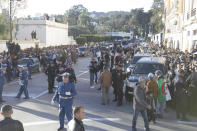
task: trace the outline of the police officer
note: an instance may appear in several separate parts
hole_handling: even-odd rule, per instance
[[[18,93],[16,97],[16,98],[20,98],[23,92],[24,92],[25,98],[23,99],[29,99],[29,96],[27,88],[28,82],[28,75],[26,71],[24,70],[24,66],[19,66],[19,73],[20,71],[19,76],[19,86],[20,88]]]
[[[62,76],[65,72],[64,65],[60,65],[59,67],[59,71],[57,72],[59,72],[57,76],[56,80],[58,83],[58,84],[63,81]],[[51,102],[52,106],[55,102],[59,103],[59,97],[58,90],[58,86],[57,89],[55,92]]]
[[[48,77],[48,91],[49,93],[53,93],[54,83],[56,74],[56,70],[55,66],[53,62],[51,62],[45,72],[45,73]]]
[[[29,58],[27,62],[28,74],[28,78],[31,79],[33,78],[31,78],[32,72],[32,67],[33,63],[32,56],[29,56]]]
[[[123,93],[124,80],[126,77],[127,76],[123,73],[121,65],[116,65],[116,69],[115,70],[112,74],[112,80],[115,93],[115,100],[113,101],[116,101],[116,96],[117,98],[117,106],[121,106],[122,105]]]
[[[74,83],[78,82],[77,81],[74,69],[72,67],[72,63],[70,63],[69,65],[68,63],[67,69],[64,71],[70,74],[69,79],[70,82]]]
[[[2,99],[2,97],[3,87],[5,83],[5,79],[4,74],[5,74],[7,65],[5,64],[0,65],[2,66],[2,69],[0,69],[0,103],[6,102]]]
[[[68,120],[68,123],[71,119],[72,121],[72,112],[73,98],[77,93],[75,89],[75,87],[73,83],[69,82],[69,73],[64,73],[63,76],[63,82],[59,83],[58,87],[59,101],[59,109],[60,107],[59,116],[60,126],[58,130],[59,131],[63,129],[64,129],[64,122],[65,114]]]

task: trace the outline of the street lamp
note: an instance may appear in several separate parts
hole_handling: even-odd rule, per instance
[[[12,2],[14,2],[14,0],[10,0],[9,3],[10,7],[9,11],[10,9],[10,40],[12,43]],[[22,1],[20,0],[15,0],[18,1]]]

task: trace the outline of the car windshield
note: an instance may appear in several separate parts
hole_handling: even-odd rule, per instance
[[[28,60],[29,59],[21,59],[19,60],[18,61],[18,65],[22,65],[27,64]]]
[[[79,48],[80,51],[85,51],[85,48]]]
[[[140,64],[136,64],[136,66],[134,70],[134,74],[142,74],[155,73],[156,70],[161,70],[164,74],[164,66],[161,64],[152,64],[142,63],[138,63]]]
[[[136,64],[138,60],[142,58],[144,56],[137,56],[139,57],[134,57],[131,62],[131,64]]]

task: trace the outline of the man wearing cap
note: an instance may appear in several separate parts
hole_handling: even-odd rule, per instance
[[[33,63],[32,56],[29,56],[29,58],[27,62],[28,72],[28,78],[31,79],[33,78],[31,78],[32,72],[32,67]]]
[[[23,125],[20,121],[16,120],[13,120],[11,116],[12,116],[13,112],[12,106],[8,105],[3,105],[1,109],[1,113],[4,117],[4,120],[0,121],[0,131],[24,131]]]
[[[29,96],[27,88],[28,83],[28,79],[27,72],[25,71],[23,66],[19,66],[19,73],[20,71],[19,76],[19,84],[20,88],[18,93],[16,97],[16,98],[20,98],[23,92],[24,92],[25,96],[24,100],[25,99],[29,99]]]
[[[2,64],[2,69],[0,69],[0,103],[5,102],[2,98],[3,86],[5,83],[5,79],[4,74],[6,73],[6,69],[7,65],[6,64]]]
[[[60,107],[59,116],[60,126],[58,130],[59,131],[63,129],[64,129],[64,122],[65,114],[68,120],[68,123],[71,119],[72,121],[72,113],[73,97],[77,94],[75,88],[75,87],[73,83],[69,82],[69,73],[64,73],[63,76],[63,82],[59,83],[58,86],[59,102],[59,109]]]
[[[147,110],[145,109],[151,109],[151,105],[149,105],[146,101],[145,91],[144,87],[146,82],[146,79],[143,77],[139,77],[137,86],[136,86],[134,90],[133,107],[133,114],[132,127],[132,131],[137,131],[136,127],[137,121],[137,119],[140,112],[144,120],[145,131],[150,131],[149,127],[149,123],[147,115]]]

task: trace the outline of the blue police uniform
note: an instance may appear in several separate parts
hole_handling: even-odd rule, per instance
[[[62,80],[62,76],[65,72],[65,70],[61,71],[60,71],[56,80],[59,84],[60,83],[64,80]],[[53,99],[52,97],[52,101],[59,103],[59,98],[58,89],[57,89],[54,94]],[[59,89],[59,86],[58,87]]]
[[[27,62],[28,72],[28,78],[31,79],[32,71],[32,67],[33,63],[31,59],[30,58]]]
[[[20,71],[19,78],[19,86],[20,88],[18,93],[16,97],[16,98],[20,98],[24,90],[25,98],[28,99],[29,98],[28,89],[27,91],[28,79],[27,73],[24,69],[21,73]]]
[[[76,92],[74,84],[70,82],[66,83],[63,82],[59,83],[58,88],[59,100],[60,110],[59,114],[60,128],[64,128],[64,122],[65,114],[66,116],[68,120],[68,121],[72,120],[72,113],[73,97],[77,94]],[[66,95],[66,92],[70,92],[70,95]]]
[[[2,95],[3,90],[3,86],[5,83],[5,79],[3,71],[0,69],[0,102],[3,102]]]

